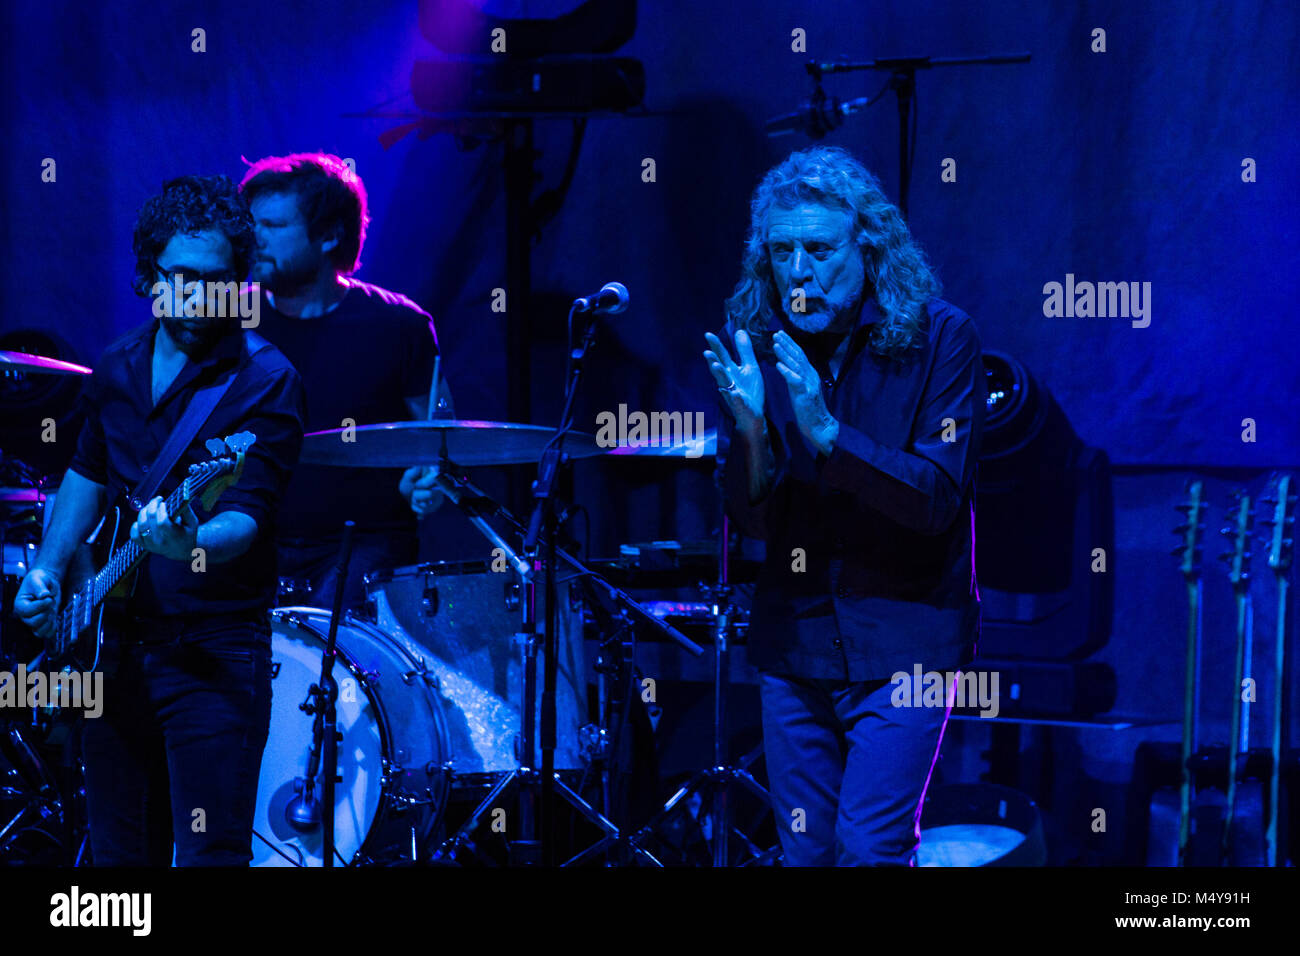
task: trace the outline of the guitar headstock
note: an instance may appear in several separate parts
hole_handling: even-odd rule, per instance
[[[1250,560],[1252,555],[1250,550],[1253,513],[1251,496],[1243,490],[1238,490],[1233,493],[1233,505],[1227,516],[1230,525],[1220,530],[1222,534],[1233,539],[1233,549],[1219,556],[1229,565],[1229,580],[1235,592],[1242,593],[1248,589]]]
[[[1261,501],[1270,507],[1269,517],[1262,517],[1259,524],[1272,530],[1267,536],[1269,544],[1267,563],[1278,577],[1284,577],[1291,566],[1294,543],[1293,526],[1295,522],[1294,506],[1298,497],[1293,491],[1295,484],[1291,474],[1277,473],[1270,478],[1269,486]]]
[[[1204,529],[1205,500],[1204,495],[1204,482],[1200,479],[1193,479],[1187,486],[1187,497],[1186,502],[1175,507],[1184,514],[1187,520],[1173,532],[1182,536],[1182,542],[1170,552],[1180,558],[1180,571],[1189,582],[1199,577],[1201,556],[1200,549],[1200,539]]]
[[[191,465],[186,482],[186,499],[191,498],[201,488],[200,500],[205,510],[211,511],[217,500],[226,489],[238,482],[242,474],[247,449],[255,443],[256,436],[246,431],[233,434],[222,439],[208,439],[204,445],[213,457],[207,461]]]

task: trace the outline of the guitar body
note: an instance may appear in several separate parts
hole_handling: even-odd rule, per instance
[[[120,505],[114,505],[104,516],[92,542],[78,549],[64,582],[61,612],[68,613],[69,609],[78,605],[89,606],[89,596],[97,569],[105,565],[113,553],[129,540],[130,529],[134,520]],[[47,656],[54,667],[67,670],[93,671],[97,668],[103,645],[103,626],[104,604],[100,603],[88,613],[75,616],[80,626],[68,647],[60,651],[51,649]],[[108,597],[127,597],[134,588],[135,575],[133,571],[109,593]]]
[[[1265,783],[1259,779],[1250,778],[1237,782],[1231,829],[1228,842],[1227,865],[1235,867],[1260,867],[1266,865],[1265,829],[1266,825],[1265,804]]]
[[[1196,784],[1196,795],[1192,808],[1191,834],[1186,856],[1186,865],[1196,867],[1253,867],[1265,865],[1266,855],[1265,839],[1267,751],[1255,747],[1249,754],[1239,753],[1230,814],[1228,795],[1228,746],[1215,744],[1199,750],[1191,763]]]
[[[135,513],[122,505],[114,505],[101,522],[94,540],[105,543],[97,549],[106,558],[92,561],[92,572],[87,574],[69,573],[62,606],[55,618],[54,632],[46,642],[46,657],[53,667],[91,671],[97,668],[103,644],[104,603],[109,599],[129,597],[134,588],[137,567],[149,555],[129,537],[135,521]],[[168,514],[175,515],[199,500],[209,513],[224,490],[238,481],[241,474],[247,449],[257,440],[251,433],[241,432],[221,440],[208,440],[207,445],[213,459],[190,466],[188,476],[166,500]]]

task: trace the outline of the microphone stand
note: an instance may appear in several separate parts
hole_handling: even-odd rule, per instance
[[[563,443],[567,432],[572,426],[572,410],[583,369],[583,360],[594,343],[596,324],[594,320],[588,322],[578,346],[574,347],[570,336],[569,370],[566,379],[564,406],[556,433],[541,456],[537,478],[532,487],[535,504],[523,548],[531,563],[536,564],[539,534],[545,536],[544,585],[546,616],[543,637],[543,670],[540,724],[541,786],[538,822],[541,836],[543,865],[552,866],[554,853],[551,831],[554,791],[555,707],[557,659],[556,633],[558,626],[558,609],[556,601],[556,544],[555,485],[564,462]],[[535,580],[528,579],[525,600],[535,608]],[[532,707],[524,717],[525,745],[530,743],[528,732]],[[581,305],[576,300],[569,315],[569,328]],[[532,667],[526,673],[526,680],[533,679]],[[531,750],[526,752],[531,761]]]
[[[311,685],[306,699],[298,708],[313,716],[313,740],[306,773],[296,786],[300,794],[286,806],[286,818],[295,829],[306,832],[314,828],[317,817],[322,827],[323,839],[322,848],[324,868],[333,868],[335,852],[335,795],[338,767],[338,741],[336,704],[338,688],[332,674],[334,662],[337,655],[336,640],[352,545],[354,522],[346,520],[336,568],[335,589],[326,646],[322,654],[321,673],[318,683]],[[322,775],[322,799],[319,805],[314,799],[313,791],[318,770]]]
[[[911,168],[914,157],[911,140],[915,139],[916,114],[914,110],[917,70],[938,67],[981,64],[986,65],[1030,62],[1031,53],[1019,53],[973,57],[895,57],[853,62],[820,62],[813,60],[806,63],[806,71],[814,82],[814,92],[811,102],[810,134],[818,139],[843,123],[843,113],[837,100],[829,110],[826,95],[822,87],[822,78],[828,74],[865,70],[888,70],[892,76],[884,89],[894,89],[897,98],[899,119],[899,208],[904,218],[908,218]],[[860,105],[870,105],[879,97],[874,97]],[[860,108],[859,101],[854,101],[853,108]]]

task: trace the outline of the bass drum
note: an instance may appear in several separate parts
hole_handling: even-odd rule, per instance
[[[338,627],[334,677],[338,687],[337,716],[339,781],[335,796],[335,865],[398,863],[420,859],[446,805],[449,788],[449,751],[444,714],[423,665],[381,629],[347,615]],[[323,835],[319,823],[303,832],[290,825],[286,812],[306,773],[312,742],[313,717],[299,708],[318,679],[330,621],[329,611],[307,607],[285,607],[272,611],[272,716],[260,772],[253,842],[254,866],[323,866]],[[314,798],[321,800],[319,773]]]

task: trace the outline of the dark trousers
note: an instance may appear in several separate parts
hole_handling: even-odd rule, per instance
[[[292,603],[304,603],[327,610],[331,609],[337,582],[337,562],[341,536],[321,538],[281,538],[277,543],[278,572],[282,578],[309,585],[310,590],[302,593]],[[343,609],[359,607],[365,600],[364,576],[372,571],[399,567],[415,563],[418,553],[419,538],[413,532],[399,531],[376,532],[355,530],[343,602]]]
[[[760,685],[765,754],[778,831],[787,866],[912,865],[919,840],[921,804],[942,742],[950,707],[894,707],[890,701],[896,685],[888,681],[850,682],[798,678],[761,672]]]
[[[269,730],[271,706],[270,627],[265,617],[180,624],[117,623],[105,651],[105,705],[101,717],[84,719],[82,738],[91,847],[96,866],[169,866],[174,858],[178,866],[247,866],[252,858],[251,844],[260,765]]]

